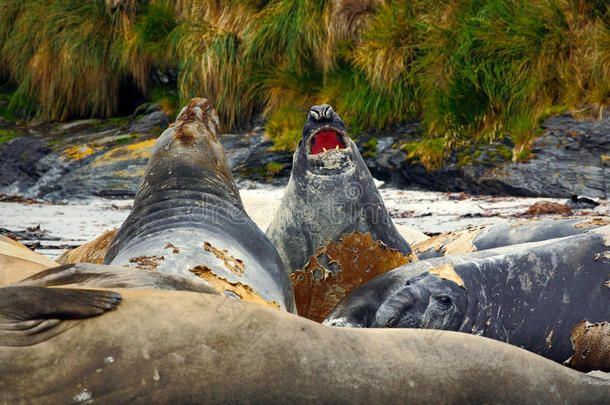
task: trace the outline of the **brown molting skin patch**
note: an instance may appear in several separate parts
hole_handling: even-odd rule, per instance
[[[575,225],[576,228],[581,228],[595,226],[601,226],[610,225],[610,218],[606,217],[595,217],[597,218],[593,218],[589,221],[576,224]]]
[[[213,286],[218,291],[223,295],[225,291],[229,291],[238,296],[241,300],[266,305],[279,310],[280,306],[275,302],[266,300],[256,291],[251,287],[238,282],[233,283],[215,274],[210,267],[203,265],[198,265],[188,271],[205,280]]]
[[[130,258],[129,261],[131,263],[136,264],[137,267],[144,270],[156,271],[156,270],[159,265],[159,261],[166,259],[162,256],[156,256],[142,256]]]
[[[180,252],[179,248],[175,246],[171,243],[167,243],[167,246],[166,244],[165,249],[172,249],[172,253],[176,254]]]
[[[229,254],[226,249],[220,250],[215,248],[208,242],[204,242],[204,250],[211,252],[219,259],[222,260],[225,266],[239,277],[244,273],[244,264],[242,260],[236,258]]]
[[[575,353],[563,364],[584,372],[595,370],[610,372],[610,323],[604,322],[592,324],[586,320],[582,320],[572,331],[571,341]]]
[[[374,241],[370,233],[363,234],[357,231],[350,234],[345,234],[336,241],[329,241],[319,248],[302,269],[296,271],[290,275],[294,290],[297,313],[302,316],[317,322],[322,322],[339,301],[352,290],[377,276],[406,263],[417,260],[414,254],[404,255],[395,249],[391,249],[381,241]]]
[[[100,236],[94,240],[66,252],[56,261],[61,264],[86,263],[101,264],[108,248],[112,240],[118,231],[116,228],[115,230],[109,231]]]
[[[478,250],[472,243],[472,241],[476,236],[485,226],[476,226],[474,227],[469,227],[463,230],[454,232],[450,232],[435,236],[412,246],[414,252],[418,255],[433,249],[437,252],[442,252],[443,255],[452,255],[468,253]]]

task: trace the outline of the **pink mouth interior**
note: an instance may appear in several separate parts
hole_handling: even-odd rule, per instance
[[[311,153],[313,155],[321,153],[326,150],[337,149],[343,149],[344,147],[338,135],[335,131],[329,130],[323,130],[316,134],[312,142]]]

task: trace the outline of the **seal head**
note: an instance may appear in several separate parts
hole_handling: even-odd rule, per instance
[[[319,106],[313,106],[310,110],[303,131],[303,138],[300,142],[294,160],[294,167],[297,173],[302,172],[304,174],[308,171],[316,175],[328,176],[337,174],[352,168],[355,155],[359,155],[356,145],[351,140],[348,135],[343,121],[327,103]]]
[[[466,311],[468,298],[464,289],[452,281],[440,278],[437,274],[425,273],[406,281],[404,287],[387,299],[376,312],[372,327],[420,328],[454,330],[458,330]]]

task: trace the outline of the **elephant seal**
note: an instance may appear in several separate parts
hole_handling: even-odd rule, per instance
[[[267,304],[291,312],[295,311],[291,284],[277,251],[246,213],[222,148],[216,136],[219,128],[218,115],[207,99],[195,98],[180,112],[173,127],[168,128],[157,140],[137,192],[131,212],[113,239],[104,258],[103,264],[128,265],[198,280],[204,279],[229,296]]]
[[[411,248],[399,233],[391,220],[371,175],[355,144],[349,137],[343,121],[333,110],[331,106],[325,104],[311,107],[303,129],[303,136],[294,154],[291,176],[278,210],[266,233],[278,251],[289,273],[301,269],[314,252],[326,242],[357,231],[363,234],[370,233],[375,241],[380,241],[406,256],[411,254]]]
[[[487,403],[604,404],[610,396],[610,381],[595,378],[560,365],[511,345],[485,338],[447,331],[419,330],[368,330],[325,327],[291,314],[221,296],[180,291],[117,290],[123,299],[118,307],[99,316],[80,320],[63,320],[65,330],[52,338],[27,346],[0,346],[0,402],[41,404],[56,403],[308,403],[343,403],[366,404],[376,401],[383,403]]]
[[[419,259],[425,259],[447,255],[454,255],[511,245],[557,238],[582,233],[590,229],[610,224],[610,217],[595,217],[574,218],[566,219],[551,219],[528,221],[512,224],[485,225],[470,227],[458,231],[445,233],[413,245],[413,250]]]
[[[52,260],[45,257],[31,250],[19,243],[3,235],[0,235],[0,286],[11,284],[47,268],[59,265]]]
[[[378,277],[357,288],[336,306],[324,322],[327,325],[361,327],[398,327],[446,329],[476,334],[511,343],[561,363],[571,355],[570,332],[584,318],[594,323],[610,320],[610,225],[572,236],[493,249],[461,255],[426,260],[407,264]]]

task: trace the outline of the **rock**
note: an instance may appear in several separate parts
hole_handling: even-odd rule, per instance
[[[573,194],[566,204],[569,208],[574,209],[591,209],[596,207],[600,205],[600,202],[585,196],[580,196]]]
[[[606,181],[610,174],[610,115],[600,121],[583,120],[579,121],[567,114],[550,118],[541,125],[547,131],[536,139],[531,149],[534,157],[526,162],[508,162],[505,153],[514,146],[507,140],[454,152],[441,168],[429,171],[420,163],[415,161],[405,161],[406,154],[398,148],[396,142],[402,139],[419,140],[413,137],[418,132],[412,131],[406,135],[377,138],[375,156],[367,158],[367,163],[376,178],[405,187],[422,187],[427,189],[445,191],[463,191],[475,194],[498,194],[535,197],[552,197],[569,198],[574,194],[583,194],[595,198],[608,198],[610,194],[610,183]],[[366,154],[365,144],[369,137],[359,143],[362,153]]]
[[[151,133],[155,133],[158,135],[169,126],[169,117],[167,113],[161,109],[158,104],[144,104],[139,106],[134,113],[134,118],[129,126],[129,132],[142,133],[146,134]]]
[[[292,168],[292,152],[271,150],[273,142],[264,138],[262,128],[249,133],[236,135],[230,134],[220,136],[219,140],[223,146],[229,165],[239,185],[239,180],[252,180],[269,183],[277,185],[286,185]]]
[[[519,191],[526,196],[539,196],[570,197],[574,194],[583,194],[593,197],[609,198],[610,194],[610,185],[605,181],[610,174],[607,156],[610,150],[610,116],[600,121],[579,121],[566,115],[549,118],[542,126],[548,131],[536,140],[531,150],[535,157],[525,163],[511,163],[500,169],[493,172],[490,177]]]
[[[2,174],[0,177],[0,185],[4,193],[21,193],[28,188],[32,186],[41,178],[42,174],[40,160],[50,152],[50,148],[43,142],[37,139],[19,136],[0,144],[0,171]]]
[[[610,173],[610,117],[597,121],[579,121],[567,115],[549,118],[542,126],[547,130],[532,145],[533,158],[525,163],[509,161],[512,145],[508,140],[492,144],[466,148],[453,153],[442,167],[429,172],[419,161],[405,161],[406,154],[397,145],[404,140],[417,140],[422,128],[418,122],[405,124],[388,130],[391,135],[373,134],[360,136],[357,143],[366,163],[374,177],[394,186],[445,191],[461,191],[473,194],[490,194],[570,198],[573,194],[586,195],[592,198],[608,198],[610,183],[606,181]],[[97,195],[111,197],[133,197],[147,160],[152,143],[168,125],[168,116],[155,104],[143,104],[137,108],[131,118],[103,120],[80,120],[57,126],[19,127],[6,123],[2,125],[28,135],[0,143],[0,193],[18,193],[24,196],[61,200]],[[272,151],[273,142],[265,139],[263,127],[259,126],[245,133],[221,135],[220,140],[238,185],[245,187],[252,181],[283,185],[287,183],[292,164],[292,152]]]

